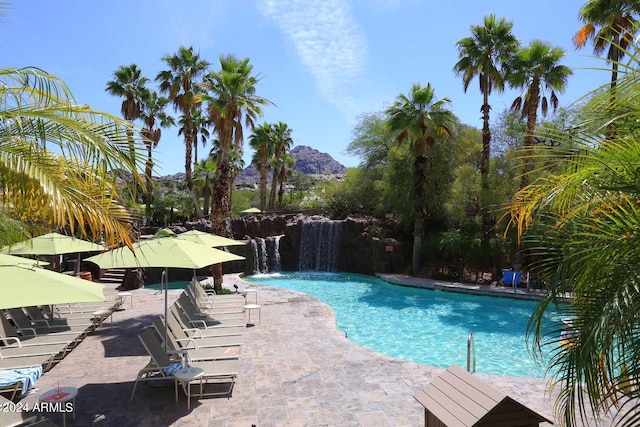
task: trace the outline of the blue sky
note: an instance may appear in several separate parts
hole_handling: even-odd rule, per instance
[[[594,58],[590,46],[576,52],[570,40],[581,24],[577,16],[583,0],[460,0],[456,1],[408,0],[114,0],[105,1],[67,0],[14,0],[0,27],[0,41],[4,67],[37,66],[60,77],[69,85],[79,102],[119,115],[121,100],[105,93],[105,86],[119,66],[134,63],[151,79],[164,67],[161,57],[175,52],[180,45],[192,45],[218,70],[218,55],[232,53],[241,58],[249,57],[261,79],[257,92],[277,105],[266,109],[262,120],[270,122],[284,121],[293,129],[294,145],[307,145],[329,154],[346,166],[356,166],[360,160],[345,153],[359,115],[379,111],[390,105],[399,94],[408,92],[413,83],[432,84],[438,98],[447,97],[453,100],[452,109],[464,123],[481,128],[481,97],[475,80],[465,95],[460,79],[451,71],[458,58],[455,42],[469,35],[469,26],[482,23],[483,17],[491,13],[506,17],[514,23],[514,33],[524,44],[540,39],[565,49],[567,54],[564,63],[575,70],[566,90],[560,97],[561,106],[566,106],[590,90],[606,82],[610,75],[592,69],[606,67],[605,61]],[[160,164],[159,176],[184,171],[184,147],[176,129],[164,129],[156,156]],[[518,93],[510,91],[491,96],[494,117],[509,106]],[[250,161],[251,149],[245,143],[245,160]],[[209,150],[199,148],[200,157]]]

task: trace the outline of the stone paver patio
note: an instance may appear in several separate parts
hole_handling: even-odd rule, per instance
[[[240,373],[231,398],[194,398],[189,412],[184,394],[175,402],[173,383],[168,387],[139,386],[133,401],[129,400],[136,373],[150,360],[136,335],[163,311],[164,295],[143,288],[133,291],[133,308],[126,302],[124,311],[114,313],[113,326],[107,321],[94,333],[90,335],[61,362],[37,382],[38,391],[22,400],[32,405],[40,394],[59,385],[77,387],[76,420],[67,419],[67,426],[213,426],[217,427],[354,426],[424,426],[423,408],[413,398],[414,393],[429,383],[442,369],[395,359],[370,351],[351,342],[336,327],[333,309],[313,298],[293,291],[259,286],[258,301],[261,307],[261,324],[247,328],[242,353]],[[511,395],[518,401],[548,418],[553,419],[550,401],[546,398],[544,379],[487,376],[478,374],[481,378]],[[236,283],[242,291],[246,283],[236,275],[226,275],[225,286],[230,288]],[[169,303],[173,302],[181,291],[169,291]],[[107,286],[104,293],[112,298],[117,291]],[[50,418],[61,425],[61,414],[51,414]]]

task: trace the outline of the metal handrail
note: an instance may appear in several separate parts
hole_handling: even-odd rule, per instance
[[[467,371],[472,373],[476,373],[476,361],[475,344],[473,332],[470,332],[468,336],[467,345]],[[472,355],[473,353],[473,364],[471,364]]]

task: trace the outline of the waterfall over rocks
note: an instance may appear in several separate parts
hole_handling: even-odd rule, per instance
[[[281,270],[281,266],[279,248],[279,243],[282,236],[283,235],[273,236],[274,237],[262,238],[258,237],[250,239],[250,244],[252,249],[253,259],[253,274],[262,274],[266,273],[277,272]]]
[[[283,236],[284,235],[277,235],[279,236],[274,236],[273,245],[273,255],[272,259],[271,270],[269,271],[277,272],[281,271],[281,261],[280,254],[279,250],[280,240]]]
[[[299,258],[299,271],[322,271],[333,272],[337,271],[340,240],[342,228],[342,221],[336,221],[324,220],[320,221],[302,221]]]

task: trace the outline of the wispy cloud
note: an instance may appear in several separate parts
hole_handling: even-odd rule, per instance
[[[262,0],[257,3],[260,12],[275,23],[292,41],[303,63],[314,77],[321,95],[336,106],[350,118],[360,112],[361,99],[356,96],[357,87],[365,70],[367,45],[363,31],[359,27],[351,12],[348,2],[341,0]]]

